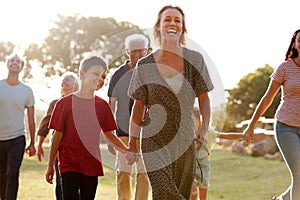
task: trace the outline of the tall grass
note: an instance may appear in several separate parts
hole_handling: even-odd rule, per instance
[[[290,177],[287,169],[284,163],[279,161],[269,161],[262,158],[255,158],[248,156],[240,156],[232,154],[229,150],[217,148],[217,149],[213,151],[211,158],[211,180],[208,195],[208,200],[266,200],[271,199],[272,196],[280,194],[283,190],[287,188],[290,183]],[[54,200],[55,198],[54,192],[55,188],[55,184],[51,185],[45,181],[45,173],[48,155],[47,154],[43,161],[39,163],[36,158],[28,158],[26,155],[22,164],[20,178],[20,184],[18,196],[18,200]],[[117,195],[115,184],[115,171],[110,167],[105,166],[105,176],[99,178],[99,183],[96,196],[96,200],[115,200]],[[103,158],[108,165],[112,166],[114,162],[114,158],[110,156],[105,147],[101,147]],[[149,195],[149,199],[151,199],[151,195]]]

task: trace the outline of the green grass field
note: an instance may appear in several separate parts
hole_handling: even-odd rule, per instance
[[[284,163],[279,161],[269,161],[262,158],[255,158],[248,156],[240,156],[232,154],[229,150],[223,149],[217,147],[212,153],[211,160],[211,181],[208,196],[208,200],[217,200],[221,199],[234,200],[269,200],[274,195],[278,195],[287,188],[290,183],[290,176]],[[48,184],[45,180],[45,173],[48,155],[44,158],[43,162],[39,163],[36,157],[30,159],[26,154],[22,164],[20,178],[20,184],[18,196],[18,200],[54,200],[55,198],[54,191],[56,186]],[[105,176],[99,178],[99,183],[96,198],[98,200],[116,200],[115,171],[110,166],[113,166],[114,158],[107,152],[106,145],[101,147],[103,159],[108,166],[105,167]],[[45,147],[45,151],[49,148]],[[149,199],[151,199],[151,195],[149,195]]]

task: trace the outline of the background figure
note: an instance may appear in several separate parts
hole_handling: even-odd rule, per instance
[[[220,133],[209,127],[208,134],[208,140],[202,142],[197,134],[195,139],[196,161],[196,168],[194,181],[192,185],[190,200],[196,200],[199,195],[199,200],[206,200],[207,196],[210,179],[210,160],[211,150],[212,150],[217,138],[222,139],[234,140],[237,139],[244,139],[244,134],[228,134]],[[202,123],[199,115],[199,111],[196,107],[193,112],[193,117],[196,130],[200,129]]]
[[[134,35],[127,36],[125,40],[125,50],[129,60],[125,61],[113,75],[110,81],[108,92],[109,103],[112,109],[115,114],[118,127],[115,134],[126,144],[128,144],[129,138],[129,127],[130,115],[132,107],[132,101],[127,94],[128,89],[132,74],[138,60],[147,54],[148,44],[148,39],[144,35],[138,34],[132,34]],[[129,165],[123,154],[118,151],[115,153],[110,144],[108,147],[111,153],[116,155],[117,191],[119,200],[131,200],[131,190],[132,178],[131,174],[133,165]],[[143,160],[140,158],[136,164],[137,171],[136,176],[135,199],[140,200],[148,199],[149,183],[147,175],[144,166]],[[137,149],[140,150],[140,141],[137,139]]]
[[[198,140],[196,140],[196,165],[195,178],[192,187],[190,200],[196,200],[198,195],[199,196],[199,200],[206,200],[209,186],[210,178],[210,152],[208,147],[204,144]],[[224,134],[215,132],[213,129],[209,128],[209,134],[217,135],[216,136],[217,138],[222,139],[234,140],[239,139],[244,139],[244,134]]]
[[[48,166],[46,173],[46,181],[52,184],[53,180],[54,170],[53,166],[58,151],[59,161],[59,170],[61,175],[63,196],[64,200],[91,200],[95,198],[96,191],[98,183],[98,176],[103,176],[104,174],[101,157],[100,144],[100,133],[102,131],[106,140],[124,152],[129,150],[113,133],[117,128],[110,106],[105,100],[95,95],[94,92],[102,85],[106,75],[107,67],[105,62],[99,57],[94,56],[84,59],[81,63],[79,71],[79,75],[81,82],[79,90],[58,100],[52,114],[49,125],[49,129],[54,129],[55,131],[51,145]]]
[[[50,103],[46,114],[42,119],[39,125],[39,130],[38,128],[37,134],[39,137],[38,149],[37,153],[39,161],[41,161],[44,156],[43,145],[43,143],[45,139],[49,132],[49,127],[48,129],[50,118],[51,118],[52,112],[58,99],[57,99],[55,100],[54,100]],[[61,90],[60,92],[62,97],[66,96],[77,90],[79,88],[77,79],[75,74],[69,72],[62,75]],[[61,184],[61,180],[58,168],[58,161],[56,158],[55,162],[56,182],[56,199],[59,200],[63,199],[62,197]]]
[[[36,152],[34,145],[35,143],[35,136],[34,97],[32,89],[19,80],[19,74],[22,70],[25,63],[18,55],[12,55],[7,59],[8,74],[7,79],[1,80],[0,83],[0,199],[5,200],[13,200],[17,199],[18,188],[19,184],[19,172],[24,153],[26,141],[24,118],[24,111],[27,110],[28,124],[30,135],[30,143],[25,152],[30,156],[34,156]]]
[[[282,199],[287,200],[296,200],[300,199],[300,120],[300,54],[299,56],[300,48],[300,28],[293,35],[288,49],[286,53],[285,61],[276,68],[271,76],[271,80],[267,90],[255,110],[250,122],[244,132],[247,141],[253,141],[254,137],[254,131],[255,125],[259,119],[269,107],[273,101],[281,87],[282,93],[281,102],[277,110],[276,115],[275,136],[276,142],[284,158],[286,164],[291,174],[292,182],[288,189],[278,197],[274,197],[271,199],[278,200]]]
[[[128,93],[134,100],[130,124],[130,139],[129,146],[131,151],[136,151],[136,140],[139,135],[141,126],[143,126],[141,144],[142,155],[152,188],[152,196],[154,200],[163,199],[181,200],[190,198],[191,187],[194,179],[195,163],[195,149],[194,140],[195,130],[192,115],[195,99],[198,99],[202,123],[201,128],[197,133],[202,141],[206,140],[211,115],[210,102],[208,92],[212,90],[213,86],[205,63],[203,57],[199,52],[193,51],[184,47],[186,30],[184,13],[181,8],[172,6],[165,6],[159,11],[157,20],[154,27],[154,37],[159,47],[156,51],[139,60],[137,66],[134,71],[130,84]],[[134,161],[133,156],[129,161]]]

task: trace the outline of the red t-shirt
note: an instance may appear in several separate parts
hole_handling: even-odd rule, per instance
[[[116,123],[110,107],[106,101],[96,95],[94,99],[83,99],[75,95],[71,94],[59,100],[56,104],[51,117],[49,125],[49,128],[62,132],[63,136],[59,146],[59,168],[61,175],[65,172],[77,172],[89,176],[103,176],[104,174],[100,149],[99,147],[100,143],[100,136],[101,128],[103,132],[115,130],[117,129]]]

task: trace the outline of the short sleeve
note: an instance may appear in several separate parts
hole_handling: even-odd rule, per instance
[[[142,81],[140,74],[141,67],[139,65],[134,69],[133,73],[128,90],[128,96],[135,100],[140,100],[145,104],[147,104],[148,94],[147,86]]]
[[[204,92],[208,92],[212,90],[213,90],[214,87],[207,67],[203,57],[199,52],[195,51],[187,50],[187,55],[185,55],[185,58],[189,66],[189,76],[196,96],[198,96]]]
[[[102,109],[103,111],[104,112],[99,114],[103,116],[105,117],[102,117],[103,120],[101,124],[100,125],[103,132],[112,131],[117,129],[117,124],[116,124],[114,116],[110,107],[107,103],[103,101],[104,103],[101,104],[102,108],[96,109],[98,110]]]
[[[214,87],[209,73],[208,70],[207,66],[202,55],[199,52],[199,60],[200,70],[200,74],[202,77],[204,81],[207,86],[208,91],[210,91],[214,89]]]
[[[57,131],[63,132],[64,128],[64,123],[66,120],[64,116],[65,111],[64,113],[63,108],[64,108],[63,104],[63,101],[59,100],[56,104],[52,113],[49,124],[49,129],[53,129]]]
[[[35,101],[32,89],[30,88],[28,88],[29,92],[28,93],[28,99],[26,105],[26,107],[29,107],[34,106],[35,102]]]
[[[275,69],[273,73],[271,74],[271,78],[272,78],[276,81],[281,84],[284,82],[284,77],[285,71],[284,73],[285,69],[284,71],[284,65],[282,64],[280,65],[279,66],[279,67]]]
[[[109,86],[107,94],[108,97],[114,97],[113,92],[114,91],[117,80],[116,74],[113,74],[111,79],[109,83]]]

